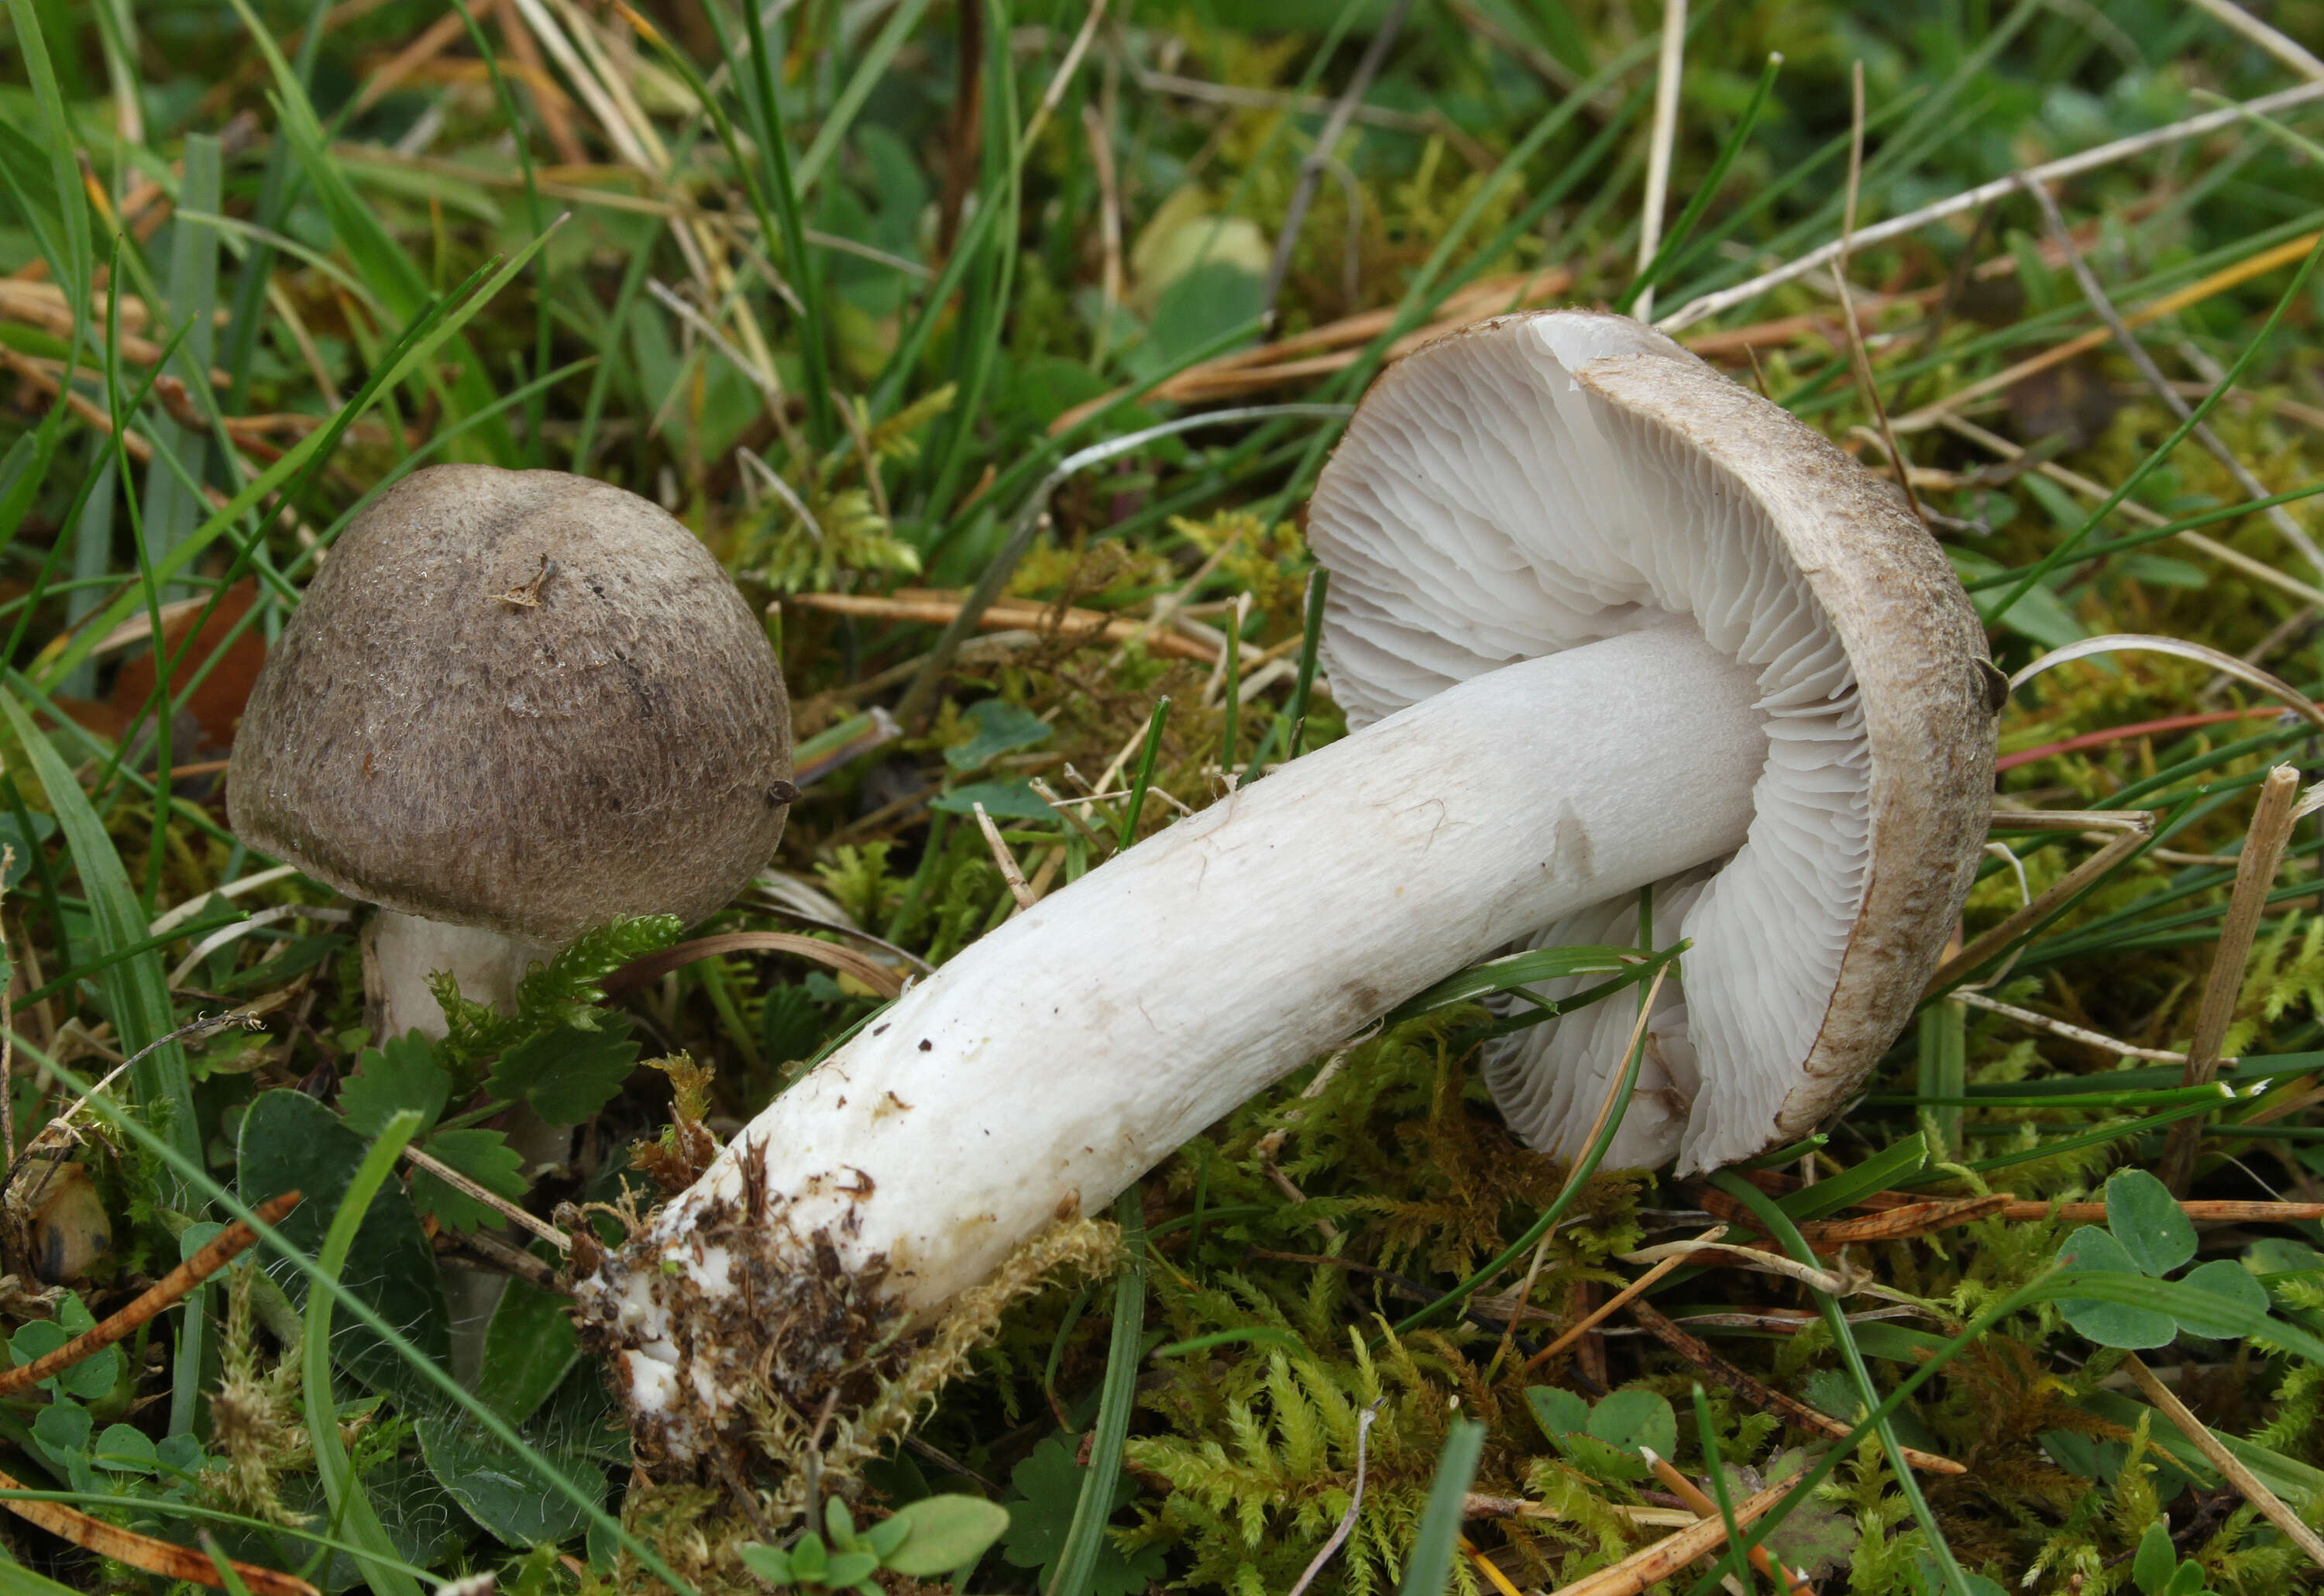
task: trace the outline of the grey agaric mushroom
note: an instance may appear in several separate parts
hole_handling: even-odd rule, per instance
[[[1655,942],[1694,941],[1648,1024],[1646,1066],[1609,1156],[1616,1165],[1718,1167],[1805,1132],[1860,1083],[1911,1012],[1960,910],[1989,814],[1997,698],[1980,624],[1947,559],[1896,495],[1787,413],[1722,377],[1667,338],[1621,317],[1558,312],[1503,318],[1453,335],[1394,368],[1370,392],[1319,484],[1311,510],[1311,541],[1333,573],[1323,639],[1334,693],[1358,728],[1511,662],[1546,656],[1576,660],[1617,637],[1660,638],[1669,657],[1640,667],[1660,674],[1705,643],[1750,675],[1766,752],[1751,786],[1748,836],[1725,858],[1665,877],[1652,902]],[[1497,1042],[1485,1074],[1513,1126],[1536,1147],[1577,1154],[1627,1051],[1632,1013],[1610,1004]],[[1532,946],[1635,940],[1638,903],[1628,888],[1545,923]],[[1694,752],[1641,717],[1620,734],[1662,744],[1660,804],[1688,809],[1710,799]],[[1582,982],[1544,986],[1563,997]]]
[[[529,963],[612,918],[666,912],[692,923],[722,906],[773,853],[792,792],[788,697],[770,644],[751,609],[695,534],[653,503],[613,485],[561,473],[446,465],[418,472],[384,493],[340,537],[259,675],[233,747],[227,798],[234,829],[249,844],[380,909],[368,964],[387,1029],[444,1033],[445,1020],[426,983],[431,972],[451,971],[466,997],[505,1008]]]
[[[1491,322],[1416,351],[1371,390],[1317,488],[1310,538],[1333,575],[1325,630],[1333,690],[1359,729],[1143,842],[968,947],[780,1097],[622,1251],[576,1271],[595,1342],[614,1352],[640,1438],[667,1457],[695,1458],[740,1438],[769,1394],[813,1412],[838,1370],[943,1307],[1059,1218],[1093,1212],[1206,1123],[1422,988],[1481,957],[1560,928],[1600,936],[1645,886],[1664,881],[1657,927],[1694,937],[1674,999],[1655,1017],[1655,1073],[1628,1107],[1619,1162],[1727,1160],[1760,1151],[1835,1102],[1901,1028],[1960,909],[1981,844],[1996,743],[1983,632],[1941,549],[1886,490],[1812,431],[1649,330],[1619,318],[1557,312]],[[1494,1066],[1521,1128],[1569,1151],[1612,1063],[1585,1013],[1552,1036],[1545,1073],[1523,1051]]]

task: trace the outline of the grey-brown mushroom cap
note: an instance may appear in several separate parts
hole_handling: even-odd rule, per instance
[[[1310,510],[1309,541],[1333,574],[1321,641],[1336,698],[1360,726],[1481,673],[1643,628],[1683,624],[1758,676],[1767,750],[1748,843],[1726,861],[1657,882],[1652,906],[1656,944],[1693,943],[1649,1020],[1646,1066],[1609,1156],[1616,1164],[1677,1161],[1683,1172],[1746,1158],[1802,1132],[1847,1096],[1907,1019],[1966,898],[1988,810],[1996,734],[1983,628],[1942,551],[1893,491],[1794,418],[1627,317],[1545,310],[1480,322],[1412,353],[1372,387],[1319,482]],[[1627,1054],[1633,1011],[1618,1003],[1587,1009],[1489,1045],[1483,1072],[1513,1126],[1535,1146],[1576,1154]],[[1566,915],[1529,939],[1536,946],[1636,941],[1638,905],[1623,899]],[[1670,802],[1689,802],[1686,761],[1673,760]],[[1536,986],[1554,1001],[1589,983],[1579,979]]]
[[[260,672],[235,741],[229,774],[229,819],[244,841],[355,897],[426,918],[483,927],[551,948],[614,917],[667,912],[692,923],[722,906],[771,856],[784,824],[791,764],[788,701],[770,646],[751,609],[698,538],[657,505],[613,485],[561,473],[448,465],[416,473],[384,494],[339,539]]]
[[[1862,899],[1815,1042],[1765,1139],[1771,1144],[1805,1134],[1858,1086],[1911,1015],[1958,922],[1981,853],[1989,816],[1997,730],[1985,632],[1944,552],[1887,486],[1790,414],[1697,362],[1632,357],[1591,362],[1576,377],[1630,425],[1684,440],[1763,505],[1845,647],[1856,678],[1869,757],[1869,848]]]

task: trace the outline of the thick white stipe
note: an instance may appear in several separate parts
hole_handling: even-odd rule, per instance
[[[1733,853],[1752,824],[1752,790],[1770,756],[1756,677],[1678,620],[1474,677],[1303,759],[1143,843],[987,936],[913,991],[745,1128],[704,1178],[660,1214],[648,1238],[712,1295],[726,1288],[726,1260],[691,1234],[696,1214],[758,1180],[792,1234],[826,1232],[848,1268],[886,1254],[890,1287],[911,1310],[936,1308],[1064,1213],[1094,1212],[1197,1130],[1415,992],[1559,918]],[[622,1305],[634,1403],[655,1412],[676,1393],[657,1308],[633,1293]]]

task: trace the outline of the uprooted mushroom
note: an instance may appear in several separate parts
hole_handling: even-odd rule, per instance
[[[1156,835],[1006,924],[907,995],[746,1127],[703,1178],[614,1253],[586,1259],[577,1293],[648,1453],[685,1462],[744,1442],[755,1417],[869,1389],[874,1367],[1058,1221],[1093,1212],[1204,1125],[1425,985],[1512,944],[1620,936],[1639,889],[1657,883],[1656,937],[1694,943],[1651,1018],[1649,1066],[1624,1117],[1616,1163],[1708,1166],[1757,1153],[1827,1113],[1902,1027],[1961,905],[1983,836],[1997,708],[1979,624],[1941,552],[1890,493],[1807,428],[1633,321],[1554,312],[1487,322],[1410,355],[1371,390],[1316,490],[1310,535],[1333,575],[1324,649],[1352,733]],[[1585,1012],[1509,1046],[1490,1070],[1515,1125],[1539,1147],[1574,1151],[1628,1038]]]

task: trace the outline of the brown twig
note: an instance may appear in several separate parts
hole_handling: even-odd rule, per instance
[[[1685,1261],[1683,1257],[1673,1256],[1659,1262],[1572,1326],[1522,1366],[1519,1373],[1529,1373],[1654,1286]],[[1725,1235],[1728,1226],[1722,1224],[1714,1226],[1694,1240],[1701,1241],[1716,1241]]]
[[[1667,1460],[1658,1456],[1649,1448],[1640,1448],[1650,1468],[1670,1490],[1702,1518],[1717,1519],[1722,1517],[1717,1504]],[[1752,1545],[1748,1554],[1754,1568],[1787,1591],[1812,1594],[1812,1588],[1804,1573],[1777,1564],[1763,1545]]]
[[[20,1518],[88,1551],[165,1578],[187,1581],[216,1588],[228,1588],[228,1577],[205,1553],[124,1529],[60,1502],[10,1498],[0,1504]],[[306,1581],[283,1573],[228,1559],[225,1566],[254,1596],[319,1596],[315,1586]],[[11,1476],[0,1472],[0,1490],[14,1492],[31,1489]]]
[[[1652,1334],[1748,1402],[1802,1427],[1839,1440],[1851,1435],[1853,1426],[1769,1387],[1723,1358],[1704,1342],[1684,1331],[1641,1299],[1628,1304],[1631,1315]],[[1925,1472],[1965,1474],[1965,1467],[1953,1460],[1908,1448],[1899,1448],[1908,1464]]]
[[[999,600],[983,611],[976,624],[986,631],[1028,630],[1076,641],[1126,642],[1139,636],[1143,623],[1086,609],[1068,608],[1059,613],[1054,606],[1021,600]],[[818,593],[792,595],[785,603],[837,613],[936,624],[950,623],[957,615],[965,599],[961,595],[925,589],[906,589],[889,596]],[[1201,642],[1174,632],[1156,632],[1144,638],[1150,653],[1213,665],[1217,651]]]
[[[570,1289],[560,1278],[557,1268],[486,1231],[476,1231],[457,1238],[455,1246],[489,1267],[525,1280],[539,1288],[562,1296],[570,1296]],[[560,1241],[560,1245],[569,1247],[569,1241]]]
[[[51,1352],[24,1364],[0,1371],[0,1397],[30,1388],[60,1370],[127,1337],[186,1296],[256,1241],[256,1232],[239,1219],[143,1294],[101,1323]],[[301,1194],[294,1189],[272,1198],[254,1210],[262,1222],[274,1225],[301,1200]]]
[[[1295,189],[1282,222],[1262,293],[1262,316],[1271,323],[1309,206],[1326,166],[1357,106],[1361,103],[1399,32],[1412,0],[1390,0],[1344,93],[1338,99],[1309,152],[1301,162]]]
[[[2266,907],[2267,897],[2292,828],[2299,791],[2299,772],[2289,764],[2273,767],[2264,780],[2241,854],[2228,907],[2199,1009],[2181,1086],[2204,1086],[2216,1079],[2221,1042],[2232,1019],[2248,955]],[[2171,1128],[2158,1175],[2175,1197],[2181,1197],[2192,1175],[2203,1132],[2203,1116],[2179,1121]]]
[[[2315,1563],[2324,1567],[2324,1542],[2271,1490],[2257,1479],[2135,1353],[2126,1356],[2124,1366],[2142,1392],[2164,1414],[2245,1499]]]
[[[1636,1596],[1675,1574],[1689,1564],[1720,1549],[1727,1540],[1727,1518],[1714,1514],[1617,1563],[1559,1589],[1554,1596]],[[1738,1528],[1751,1525],[1778,1504],[1806,1473],[1804,1469],[1733,1506],[1732,1519]]]
[[[1891,468],[1915,519],[1926,523],[1926,516],[1913,484],[1910,462],[1899,446],[1872,366],[1861,327],[1854,310],[1847,276],[1849,255],[1853,246],[1862,164],[1866,113],[1863,62],[1859,59],[1853,63],[1850,152],[1840,251],[1832,265],[1832,278],[1841,312],[1851,367],[1865,401],[1875,420]]]
[[[706,958],[743,952],[777,952],[813,960],[863,983],[883,998],[900,996],[903,980],[893,971],[853,950],[806,936],[773,932],[742,932],[697,938],[632,962],[606,977],[601,985],[609,997],[636,990],[684,965]]]
[[[407,1145],[401,1155],[407,1162],[562,1250],[569,1250],[570,1241],[564,1232],[415,1147]]]

